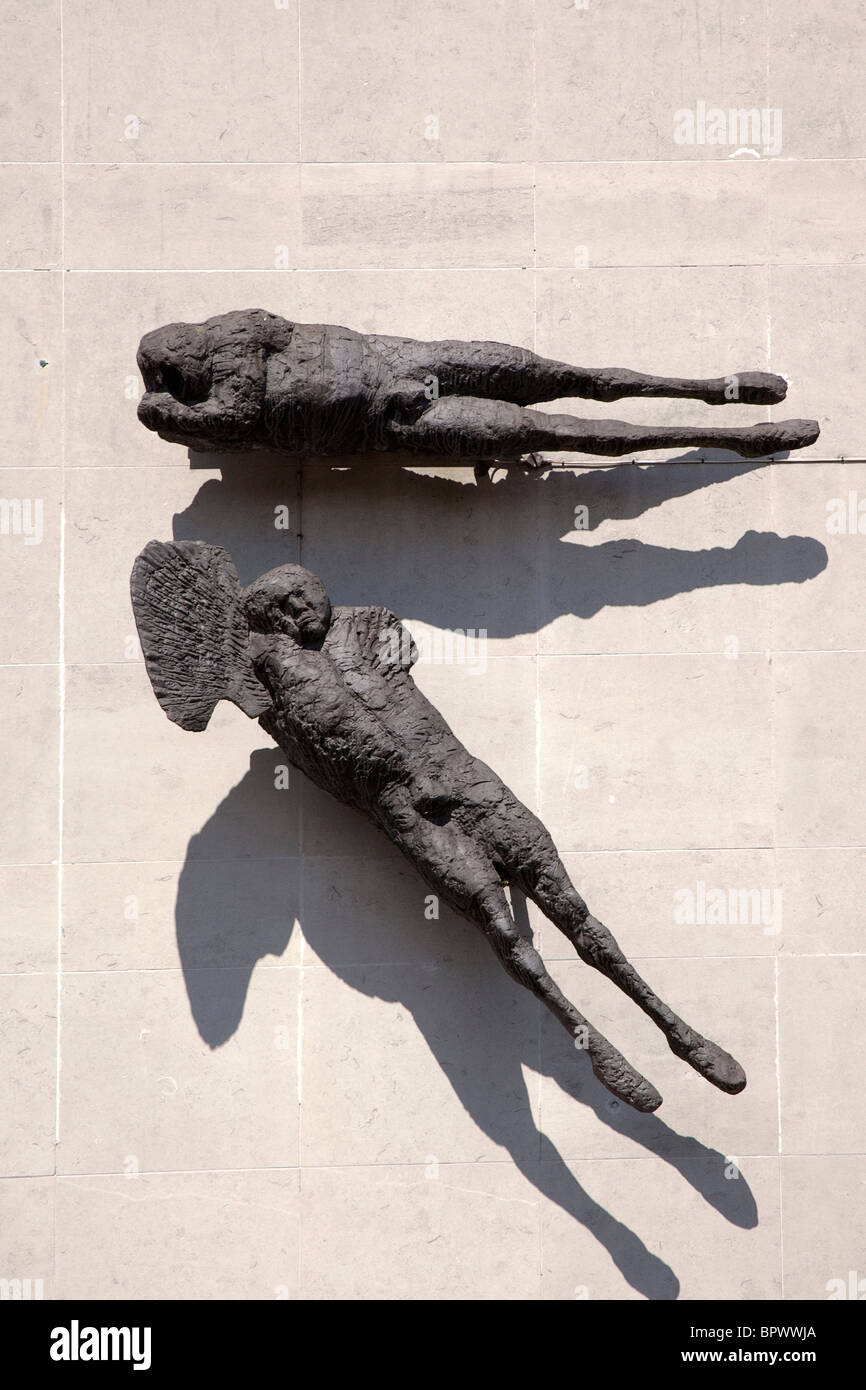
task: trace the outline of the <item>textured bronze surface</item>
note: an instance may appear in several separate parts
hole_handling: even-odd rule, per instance
[[[372,820],[406,856],[435,894],[483,931],[506,970],[546,1005],[588,1056],[596,1076],[617,1097],[640,1110],[652,1111],[662,1102],[658,1091],[564,998],[532,944],[517,929],[504,886],[509,885],[527,895],[566,936],[581,959],[606,975],[658,1024],[674,1053],[722,1090],[734,1094],[746,1086],[744,1071],[730,1055],[689,1027],[641,979],[606,928],[591,913],[572,884],[547,830],[485,763],[471,755],[416,686],[409,670],[418,656],[410,635],[389,610],[379,607],[332,607],[320,580],[299,565],[282,565],[243,590],[226,551],[198,541],[150,542],[136,559],[131,578],[132,600],[148,672],[160,705],[174,722],[189,730],[204,730],[217,701],[228,698],[261,723],[292,764],[323,789]]]
[[[456,462],[513,461],[540,451],[573,451],[613,456],[664,448],[722,448],[752,459],[806,447],[819,436],[816,421],[791,420],[732,429],[714,425],[644,427],[605,418],[588,419],[531,410],[530,405],[573,396],[610,403],[627,396],[687,397],[713,406],[733,402],[767,406],[785,399],[785,379],[761,372],[742,372],[711,380],[655,377],[620,368],[577,368],[498,342],[423,341],[377,334],[361,334],[340,326],[294,323],[262,310],[228,312],[198,324],[173,323],[149,333],[141,341],[137,360],[147,389],[137,409],[141,422],[165,439],[197,450],[240,451],[258,447],[295,454],[339,455],[386,451],[425,453]]]

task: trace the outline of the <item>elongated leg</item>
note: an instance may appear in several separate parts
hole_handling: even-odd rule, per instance
[[[643,427],[616,420],[589,420],[562,414],[545,414],[504,401],[447,395],[434,402],[412,422],[393,421],[388,427],[387,437],[392,446],[456,458],[494,459],[515,458],[537,451],[570,450],[613,457],[663,448],[725,448],[750,459],[809,446],[819,435],[816,421],[792,420],[743,428],[703,427]]]
[[[379,812],[383,828],[428,884],[447,903],[482,930],[508,973],[546,1006],[589,1057],[595,1075],[617,1098],[642,1111],[654,1111],[662,1103],[660,1094],[579,1012],[551,979],[540,956],[518,931],[486,844],[478,836],[461,831],[452,821],[443,826],[418,813],[406,788],[393,786],[381,797]]]
[[[605,975],[631,998],[662,1030],[672,1051],[717,1087],[730,1094],[739,1093],[746,1085],[745,1072],[732,1056],[689,1026],[662,1001],[628,961],[611,932],[589,912],[585,903],[572,884],[552,844],[548,842],[543,851],[543,860],[539,868],[537,850],[534,868],[524,868],[519,884],[572,943],[581,959]]]
[[[654,1111],[662,1103],[660,1094],[567,999],[549,975],[542,959],[530,942],[520,935],[511,915],[504,892],[500,889],[488,889],[473,905],[472,912],[504,967],[515,980],[533,992],[575,1039],[575,1045],[587,1051],[595,1076],[610,1092],[629,1105],[641,1111]]]
[[[572,396],[608,402],[634,396],[685,397],[711,404],[723,404],[733,401],[755,405],[779,403],[786,396],[787,384],[783,377],[763,372],[741,372],[714,379],[690,379],[649,375],[624,368],[583,368],[543,357],[530,351],[494,341],[421,341],[384,335],[371,335],[371,339],[396,376],[435,377],[440,395],[454,394],[500,400],[525,405]]]

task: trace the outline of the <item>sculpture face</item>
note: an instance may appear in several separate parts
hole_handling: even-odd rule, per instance
[[[271,570],[242,592],[242,603],[251,631],[263,634],[282,634],[290,636],[302,646],[314,646],[323,639],[331,623],[331,605],[324,587],[315,575],[298,565],[284,565]]]

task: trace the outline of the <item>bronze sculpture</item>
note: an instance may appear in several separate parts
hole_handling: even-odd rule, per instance
[[[217,315],[200,324],[173,323],[143,336],[137,359],[147,389],[137,409],[140,420],[164,439],[198,450],[233,451],[264,448],[296,454],[341,455],[374,452],[426,453],[455,462],[513,461],[543,451],[572,451],[611,456],[670,447],[724,448],[751,459],[809,446],[820,434],[816,421],[790,420],[742,428],[662,426],[642,427],[615,420],[589,419],[528,409],[531,404],[575,396],[611,403],[627,396],[685,397],[718,406],[732,401],[767,406],[785,399],[785,378],[762,372],[743,372],[712,380],[655,377],[619,368],[582,369],[498,342],[427,341],[358,332],[340,326],[295,323],[257,309]]]
[[[724,1092],[738,1093],[747,1082],[741,1066],[727,1053],[686,1025],[637,974],[608,930],[592,916],[571,883],[546,829],[484,763],[470,754],[415,685],[409,670],[417,655],[410,636],[390,611],[380,607],[332,607],[320,580],[299,565],[281,565],[242,590],[231,558],[221,548],[198,541],[151,542],[136,559],[131,576],[132,600],[148,673],[160,704],[171,720],[188,730],[204,730],[219,699],[229,699],[261,724],[294,765],[318,785],[371,819],[411,861],[433,892],[484,932],[506,970],[546,1005],[588,1056],[597,1078],[618,1098],[641,1111],[656,1110],[661,1095],[562,995],[535,949],[518,931],[503,886],[510,883],[531,898],[573,944],[579,957],[606,975],[650,1016],[664,1034],[673,1052]]]

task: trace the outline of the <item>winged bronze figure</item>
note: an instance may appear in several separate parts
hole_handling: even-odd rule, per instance
[[[541,957],[516,926],[505,888],[510,885],[528,896],[570,941],[580,959],[606,975],[659,1026],[674,1053],[722,1091],[737,1094],[747,1083],[742,1067],[726,1052],[684,1023],[635,971],[608,930],[591,913],[571,882],[546,828],[485,763],[470,753],[414,683],[410,668],[418,656],[410,635],[390,610],[380,607],[332,607],[321,580],[300,565],[282,564],[243,589],[229,555],[219,547],[197,541],[150,542],[136,559],[131,576],[132,600],[148,673],[158,700],[169,718],[186,730],[204,731],[218,701],[227,698],[260,723],[293,765],[324,790],[369,818],[402,851],[437,896],[483,932],[506,971],[542,1001],[589,1057],[595,1075],[617,1098],[644,1112],[659,1107],[662,1096],[573,1005],[552,980]]]

